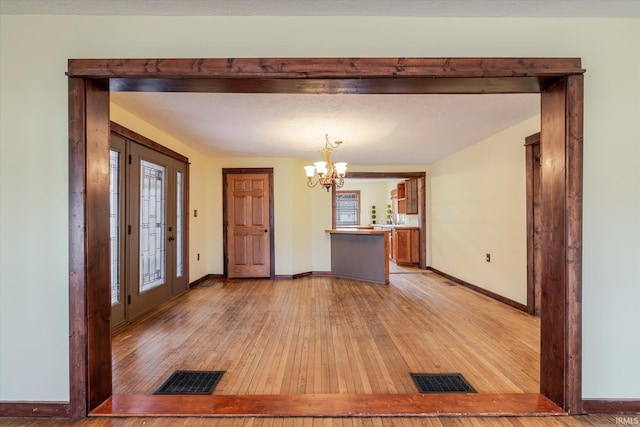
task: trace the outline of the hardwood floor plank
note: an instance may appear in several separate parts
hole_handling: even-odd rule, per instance
[[[374,426],[385,427],[568,427],[612,427],[620,424],[616,419],[620,415],[592,415],[584,416],[520,417],[437,417],[417,418],[413,417],[371,418],[311,418],[307,417],[279,418],[277,420],[282,427],[370,427]],[[219,418],[186,417],[182,418],[170,417],[161,417],[157,418],[147,417],[94,417],[74,421],[63,419],[39,418],[1,418],[2,427],[138,427],[142,425],[150,427],[174,427],[178,426],[195,427],[213,426],[218,427],[261,427],[274,424],[276,419],[263,417]]]
[[[444,373],[461,372],[480,393],[539,393],[539,319],[460,286],[448,286],[440,276],[428,272],[391,274],[391,284],[386,286],[339,278],[310,276],[294,280],[235,280],[210,282],[210,287],[200,286],[158,308],[147,316],[116,332],[113,337],[113,373],[115,394],[149,395],[176,369],[225,370],[225,374],[215,390],[216,395],[311,394],[411,394],[417,391],[408,372]]]

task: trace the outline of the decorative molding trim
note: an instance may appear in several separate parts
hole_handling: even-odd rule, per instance
[[[332,276],[331,271],[309,271],[290,275],[276,275],[274,278],[278,280],[293,280],[305,277],[312,276]],[[226,280],[225,274],[207,274],[196,280],[190,283],[189,287],[191,288],[195,287],[208,280]]]
[[[540,142],[540,132],[538,132],[529,136],[525,137],[525,146],[538,144],[539,146]]]
[[[446,273],[440,271],[432,267],[427,267],[427,269],[456,283],[503,303],[524,312],[528,312],[527,306],[505,297],[488,290],[472,284],[450,275]]]
[[[614,399],[610,400],[596,399],[583,399],[582,404],[584,412],[588,414],[640,414],[640,400],[628,399]]]
[[[217,280],[221,279],[224,280],[225,276],[221,274],[206,274],[200,278],[190,283],[189,288],[191,288],[195,287],[208,280]]]
[[[14,417],[23,418],[30,417],[63,418],[69,418],[71,413],[70,410],[70,404],[62,402],[0,402],[0,417]]]
[[[313,271],[311,275],[314,276],[332,276],[332,272],[330,271]]]
[[[293,280],[305,277],[314,276],[324,276],[322,277],[332,276],[332,275],[331,271],[307,271],[309,272],[304,272],[291,275],[277,275],[276,274],[275,279],[287,280]]]
[[[187,157],[156,142],[150,139],[115,122],[110,121],[110,131],[146,147],[164,154],[168,156],[183,162],[188,165],[190,160]]]
[[[313,272],[309,271],[310,272],[296,273],[298,274],[288,275],[277,275],[276,274],[275,279],[288,280],[293,280],[313,275]]]

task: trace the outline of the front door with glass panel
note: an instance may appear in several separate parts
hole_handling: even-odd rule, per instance
[[[182,162],[112,133],[111,138],[111,208],[110,212],[111,234],[111,275],[112,327],[116,327],[144,313],[152,308],[187,289],[187,281],[185,268],[186,232],[185,222],[186,216],[185,196],[186,192],[186,165]]]

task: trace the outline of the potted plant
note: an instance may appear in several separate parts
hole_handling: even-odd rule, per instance
[[[391,204],[389,204],[387,205],[387,209],[386,216],[387,224],[392,224],[392,208]]]
[[[371,210],[371,214],[372,224],[376,224],[376,217],[377,219],[376,212],[376,206],[374,205],[372,205]]]

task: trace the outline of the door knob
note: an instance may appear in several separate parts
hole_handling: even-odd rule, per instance
[[[169,236],[168,239],[168,241],[172,241],[176,239],[172,236]]]

